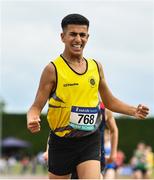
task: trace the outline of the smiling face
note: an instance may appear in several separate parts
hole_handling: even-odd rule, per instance
[[[88,27],[85,25],[79,25],[71,24],[66,27],[61,35],[61,38],[65,45],[65,48],[64,53],[68,55],[67,56],[81,57],[83,53],[83,50],[87,42],[89,36],[88,33]]]

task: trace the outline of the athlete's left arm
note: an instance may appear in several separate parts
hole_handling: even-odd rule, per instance
[[[143,119],[147,116],[149,112],[149,108],[143,105],[139,104],[138,107],[135,107],[127,104],[121,101],[114,96],[113,95],[108,87],[104,77],[104,75],[102,67],[100,63],[98,63],[100,77],[99,90],[100,95],[103,102],[105,106],[105,107],[114,112],[116,112],[132,116],[134,116],[139,119]]]
[[[116,160],[117,151],[118,143],[118,130],[115,119],[113,116],[112,112],[110,110],[106,109],[105,111],[106,115],[106,123],[110,131],[111,148],[111,152],[109,158],[107,159],[107,163],[111,163]]]

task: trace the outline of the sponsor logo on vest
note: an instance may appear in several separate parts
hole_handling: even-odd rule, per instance
[[[89,82],[92,88],[93,87],[97,84],[96,83],[94,77],[90,77],[89,80]]]
[[[64,87],[73,86],[78,86],[80,84],[76,83],[66,83],[68,84],[63,84]]]

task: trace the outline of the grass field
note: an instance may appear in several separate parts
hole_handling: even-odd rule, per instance
[[[4,168],[6,169],[2,172],[0,172],[0,179],[23,179],[21,180],[26,179],[48,179],[48,174],[47,167],[43,166],[39,164],[37,164],[35,169],[33,169],[31,165],[27,166],[27,168],[23,170],[23,168],[19,162],[14,166],[9,168]],[[131,179],[131,176],[118,176],[117,179]],[[154,171],[153,174],[151,178],[152,179],[154,179]]]

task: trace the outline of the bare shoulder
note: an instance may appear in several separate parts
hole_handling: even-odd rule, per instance
[[[42,76],[48,80],[52,81],[56,81],[56,71],[54,65],[51,63],[50,63],[46,65],[43,71]]]
[[[98,66],[99,70],[102,68],[102,64],[99,62],[101,61],[95,60]]]
[[[57,72],[54,71],[56,71],[54,66],[53,63],[50,63],[46,65],[44,69],[44,72],[49,73],[53,75]]]
[[[97,63],[100,76],[101,79],[104,78],[104,74],[102,64],[98,61],[95,62]]]
[[[52,63],[48,63],[50,64],[47,64],[43,70],[40,81],[40,89],[46,87],[46,89],[52,90],[55,89],[56,85],[56,71],[54,65]]]

